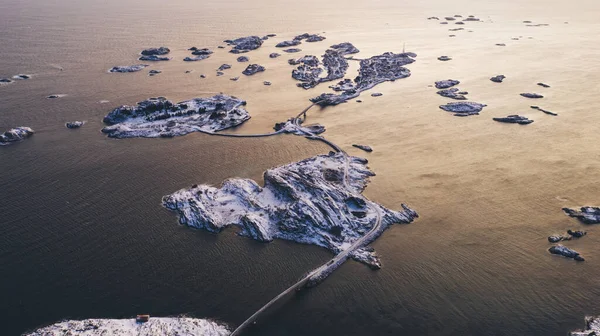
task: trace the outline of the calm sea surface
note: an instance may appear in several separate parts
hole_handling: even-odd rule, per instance
[[[114,107],[161,95],[177,101],[224,92],[247,100],[252,119],[234,132],[262,133],[308,106],[308,99],[326,90],[327,84],[308,91],[296,88],[286,56],[270,59],[276,43],[304,32],[324,34],[326,41],[302,44],[303,54],[320,55],[331,44],[350,41],[362,50],[359,57],[406,49],[419,55],[409,78],[376,87],[383,97],[362,96],[363,101],[310,112],[308,121],[327,125],[327,137],[355,155],[367,156],[376,175],[364,194],[394,210],[404,201],[422,215],[414,224],[393,226],[374,244],[385,266],[377,272],[350,260],[319,286],[299,294],[259,323],[250,335],[561,335],[582,326],[585,314],[600,314],[600,229],[580,224],[561,213],[563,206],[600,205],[600,100],[600,42],[597,1],[466,1],[271,1],[0,0],[0,78],[29,73],[33,78],[0,87],[0,130],[28,125],[38,132],[25,142],[0,148],[0,335],[15,335],[62,319],[125,318],[140,314],[210,318],[235,326],[309,270],[332,257],[325,249],[282,241],[264,244],[236,236],[234,229],[215,235],[177,225],[176,216],[160,206],[161,196],[196,183],[220,184],[225,178],[244,177],[261,181],[265,169],[329,151],[325,146],[293,135],[260,139],[232,139],[196,134],[170,139],[109,139],[100,133],[102,117]],[[490,105],[478,117],[456,118],[436,107],[446,102],[430,85],[436,80],[456,78],[472,100]],[[268,71],[233,82],[246,64],[235,62],[236,56],[216,47],[225,39],[272,33],[279,35],[246,55]],[[171,47],[173,61],[151,64],[164,73],[150,78],[146,70],[132,74],[107,74],[111,66],[135,64],[140,49],[164,45]],[[586,256],[583,264],[548,254],[547,236],[570,229],[587,229],[588,236],[565,244]],[[426,17],[475,14],[485,22],[445,26]],[[527,127],[495,123],[490,118],[520,113],[536,121]],[[191,46],[216,50],[210,59],[193,63],[182,62]],[[522,92],[540,92],[546,98],[533,102],[517,95]],[[371,145],[376,151],[368,155],[351,147],[352,142]],[[64,121],[87,120],[80,130],[66,130]],[[215,69],[224,62],[234,65],[223,77],[215,77]],[[558,113],[556,118],[528,108],[532,103]],[[508,77],[502,85],[490,82],[488,78],[501,73]],[[528,28],[522,20],[551,25]],[[67,94],[63,99],[47,100],[49,94]],[[436,61],[441,54],[453,57],[451,62]],[[348,77],[353,78],[358,64],[352,63]],[[552,88],[540,88],[536,82],[547,82]],[[448,32],[453,27],[465,27],[464,31]]]

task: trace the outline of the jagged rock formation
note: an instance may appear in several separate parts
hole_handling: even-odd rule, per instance
[[[586,316],[585,318],[586,328],[585,330],[581,330],[575,331],[569,333],[569,336],[596,336],[600,335],[600,316]]]
[[[319,64],[319,60],[316,56],[310,55],[306,55],[297,59],[290,59],[288,60],[288,64],[292,65],[305,64],[311,67],[317,67]]]
[[[27,127],[17,127],[0,134],[0,146],[5,145],[9,145],[9,144],[21,141],[30,136],[34,134],[34,132],[31,128]]]
[[[553,254],[561,255],[568,258],[571,258],[577,261],[584,261],[585,259],[576,251],[566,247],[562,245],[557,245],[550,248],[549,247],[549,251],[552,255]]]
[[[482,110],[487,105],[474,102],[452,102],[447,104],[439,106],[441,110],[454,113],[455,116],[463,116],[478,115]]]
[[[102,132],[113,138],[154,137],[166,137],[181,136],[196,131],[215,132],[237,126],[250,119],[248,112],[242,107],[247,103],[235,97],[220,94],[207,98],[197,98],[175,104],[163,97],[153,98],[140,102],[135,106],[124,105],[114,110],[104,117],[103,122],[111,126],[103,127]]]
[[[535,121],[531,120],[526,117],[518,115],[510,115],[506,117],[496,117],[492,119],[495,121],[507,123],[515,123],[523,125],[529,124]]]
[[[128,73],[140,71],[149,66],[150,65],[142,64],[136,64],[138,65],[124,66],[116,66],[110,69],[109,72],[114,73]]]
[[[555,116],[559,115],[555,113],[544,109],[539,107],[540,106],[529,106],[533,109],[539,110],[540,111],[546,114],[554,116]]]
[[[324,93],[316,97],[310,100],[322,106],[335,105],[345,102],[350,99],[356,98],[362,92],[370,89],[377,85],[386,81],[392,81],[410,76],[410,71],[403,66],[415,62],[416,53],[406,53],[396,54],[388,52],[381,55],[377,55],[360,61],[359,75],[354,80],[354,86],[352,87],[349,82],[345,81],[339,82],[344,85],[333,88],[337,91],[343,91],[338,95],[328,93]],[[334,67],[332,72],[328,72],[328,77],[335,79],[343,77],[343,73],[338,75],[341,71],[341,67]],[[346,61],[344,71],[348,65]],[[341,58],[344,62],[346,60]]]
[[[372,152],[373,150],[370,146],[366,145],[355,144],[351,145],[356,148],[358,148],[367,152]]]
[[[257,64],[251,64],[246,67],[246,69],[241,73],[247,76],[253,75],[259,72],[263,72],[266,70],[265,67],[262,66]]]
[[[448,80],[435,81],[435,87],[438,89],[446,89],[454,86],[460,84],[460,81],[456,80],[448,79]]]
[[[151,48],[145,49],[141,52],[141,55],[147,55],[145,56],[156,55],[165,55],[169,53],[170,53],[170,49],[166,47],[162,46],[164,47],[155,48]]]
[[[569,216],[575,218],[586,224],[595,224],[600,223],[600,207],[585,206],[580,208],[580,211],[574,210],[576,209],[565,208],[561,209]]]
[[[238,62],[248,62],[249,60],[249,58],[245,56],[239,56],[237,59]]]
[[[398,212],[390,210],[376,203],[370,202],[361,195],[368,182],[368,178],[374,175],[366,166],[366,160],[356,157],[348,157],[348,164],[345,154],[332,152],[328,155],[320,155],[297,162],[267,170],[264,174],[264,187],[257,185],[254,181],[246,179],[228,179],[218,188],[202,185],[180,190],[163,198],[163,205],[178,214],[180,224],[215,232],[219,232],[229,226],[237,226],[241,229],[240,234],[263,242],[268,242],[274,239],[284,239],[306,244],[312,244],[324,247],[336,254],[350,246],[377,225],[381,232],[393,223],[409,223],[418,215],[402,204],[404,211]],[[378,266],[379,261],[374,252],[363,247],[352,252],[352,257],[370,265]],[[381,222],[377,223],[378,213],[381,213]]]
[[[74,320],[64,321],[33,331],[22,336],[114,336],[174,336],[178,335],[182,336],[186,335],[209,336],[225,336],[231,334],[226,326],[221,325],[209,320],[180,317],[173,318],[150,318],[147,322],[141,323],[137,323],[135,319],[98,319]]]
[[[527,98],[532,98],[534,99],[543,98],[543,95],[542,95],[535,93],[521,93],[520,95]]]
[[[167,57],[163,57],[155,55],[142,55],[142,56],[138,58],[138,60],[145,61],[168,61],[172,58]]]
[[[71,121],[73,122],[69,122],[65,123],[65,126],[70,129],[74,129],[82,127],[85,123],[84,121]]]
[[[507,77],[503,75],[498,75],[493,77],[492,77],[489,79],[493,82],[499,83],[503,82],[503,80]]]
[[[210,55],[199,55],[195,57],[189,57],[189,56],[184,58],[183,60],[187,62],[191,62],[200,61],[206,59],[210,57]]]
[[[243,37],[233,40],[224,40],[228,45],[232,46],[230,53],[238,54],[247,52],[253,50],[258,49],[262,45],[263,41],[260,37],[256,36],[249,36],[247,37]]]
[[[444,97],[453,99],[458,100],[467,100],[467,97],[465,96],[466,92],[462,92],[457,88],[448,88],[450,89],[446,89],[438,91],[436,93]]]

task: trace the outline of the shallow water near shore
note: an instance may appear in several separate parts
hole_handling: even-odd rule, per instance
[[[364,102],[310,110],[307,121],[326,125],[326,137],[354,155],[366,157],[376,174],[364,195],[394,210],[405,202],[421,215],[413,224],[393,226],[373,244],[384,264],[378,272],[350,260],[317,287],[299,294],[259,323],[249,334],[264,335],[562,335],[582,325],[585,314],[600,314],[600,228],[582,225],[564,215],[560,208],[600,204],[598,108],[600,45],[597,1],[578,1],[577,5],[556,1],[470,1],[417,3],[338,1],[310,1],[292,5],[278,1],[245,2],[241,1],[161,2],[59,0],[52,2],[6,0],[0,3],[0,78],[23,73],[33,78],[0,86],[0,131],[17,126],[31,126],[37,134],[21,143],[0,148],[0,286],[3,300],[0,306],[1,334],[13,335],[63,319],[122,318],[145,312],[157,316],[186,315],[217,320],[235,326],[305,273],[329,259],[332,254],[321,248],[280,241],[264,244],[236,236],[234,229],[215,235],[177,225],[176,216],[159,205],[162,196],[199,182],[217,185],[230,176],[261,180],[265,169],[330,151],[324,144],[289,135],[257,139],[234,139],[197,134],[169,139],[109,139],[100,133],[102,117],[114,107],[159,95],[177,101],[224,92],[246,100],[252,119],[229,133],[263,133],[310,105],[308,99],[326,91],[328,82],[308,91],[296,87],[287,58],[322,54],[330,44],[349,41],[361,50],[357,58],[405,49],[419,54],[408,78],[380,85],[359,97]],[[447,78],[459,79],[470,100],[488,105],[479,116],[457,118],[437,107],[451,100],[438,96],[432,83]],[[278,33],[258,50],[243,54],[268,70],[250,77],[239,74],[248,65],[218,46],[227,38]],[[588,230],[587,237],[564,243],[586,257],[584,264],[548,254],[547,236],[570,229]],[[173,60],[151,64],[145,71],[129,74],[107,74],[112,66],[136,64],[141,49],[163,45],[170,47]],[[276,43],[305,32],[323,34],[328,40],[300,45],[304,52],[269,59]],[[425,18],[472,14],[484,20],[459,26]],[[188,63],[182,61],[192,46],[216,51],[208,60]],[[536,121],[526,126],[495,123],[490,118],[521,114]],[[80,130],[66,130],[65,121],[87,120]],[[546,97],[535,101],[518,95],[523,92],[538,92]],[[375,151],[368,154],[350,146],[354,143],[371,145]],[[560,114],[554,117],[529,108],[533,104]],[[225,62],[233,67],[217,78],[216,69]],[[500,73],[507,76],[503,84],[493,83],[489,78]],[[347,77],[353,77],[359,64],[352,62]],[[551,25],[530,28],[522,20]],[[452,56],[451,62],[437,61],[440,55]],[[45,99],[49,94],[66,94],[58,99]],[[536,86],[536,82],[550,83],[550,89]],[[164,71],[150,78],[149,69]],[[369,92],[382,92],[382,97],[370,97]],[[465,31],[447,31],[462,26]]]

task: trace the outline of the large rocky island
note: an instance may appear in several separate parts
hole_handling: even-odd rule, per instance
[[[229,335],[230,331],[225,327],[209,320],[181,317],[176,317],[172,318],[150,318],[147,322],[141,323],[137,323],[135,319],[98,319],[72,320],[60,322],[34,331],[23,335],[24,336],[137,336],[177,336],[222,336]]]
[[[322,246],[337,254],[348,248],[365,235],[372,234],[369,240],[351,253],[350,257],[376,268],[380,267],[380,262],[373,249],[364,246],[378,236],[390,225],[396,223],[410,223],[418,214],[402,204],[403,211],[394,211],[366,199],[361,193],[374,173],[366,167],[367,160],[332,151],[329,155],[320,155],[297,162],[267,170],[264,174],[264,187],[259,186],[254,180],[234,178],[224,181],[220,188],[204,185],[195,185],[163,197],[163,205],[178,214],[180,223],[189,226],[214,232],[218,232],[231,225],[241,228],[239,234],[263,242],[268,242],[274,239],[284,239],[306,244]]]
[[[573,331],[569,333],[569,336],[596,336],[600,335],[600,316],[586,316],[585,320],[586,324],[586,329],[583,330]]]
[[[153,98],[140,102],[135,106],[124,105],[117,108],[104,117],[103,121],[110,126],[102,128],[102,132],[113,138],[123,138],[144,137],[148,138],[181,136],[193,132],[206,132],[211,133],[237,126],[250,119],[249,113],[244,109],[245,101],[232,96],[220,94],[207,98],[196,98],[178,103],[174,103],[163,97]]]
[[[31,128],[27,127],[17,127],[0,134],[0,146],[4,145],[8,145],[12,143],[18,142],[23,140],[34,134],[34,132]]]

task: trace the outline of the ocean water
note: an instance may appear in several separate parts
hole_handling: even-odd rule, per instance
[[[265,169],[329,151],[324,145],[293,136],[252,139],[232,139],[196,134],[170,139],[109,139],[100,133],[102,117],[114,107],[161,95],[177,101],[224,92],[247,100],[252,119],[232,132],[261,134],[307,107],[309,98],[326,91],[327,83],[308,91],[295,87],[286,59],[307,54],[319,55],[331,44],[350,41],[362,51],[357,58],[405,49],[418,54],[411,77],[375,87],[382,97],[361,96],[363,102],[310,110],[308,121],[327,125],[326,136],[352,154],[367,157],[376,175],[364,194],[394,210],[404,201],[422,216],[412,224],[391,227],[374,244],[385,266],[377,272],[350,260],[317,287],[301,293],[259,321],[249,334],[262,335],[562,335],[582,325],[585,314],[600,314],[600,230],[566,217],[560,208],[600,204],[600,165],[598,97],[600,68],[599,3],[592,1],[440,1],[414,2],[386,1],[144,1],[0,0],[0,78],[29,73],[34,78],[0,86],[0,130],[30,125],[38,133],[22,143],[0,148],[0,335],[15,335],[62,319],[123,318],[144,312],[157,316],[186,315],[213,319],[235,326],[311,269],[332,257],[325,249],[282,241],[264,244],[236,236],[234,229],[215,235],[177,225],[176,216],[160,206],[161,196],[196,183],[218,184],[231,176],[261,180]],[[450,100],[435,95],[434,80],[459,79],[473,101],[489,104],[479,116],[459,119],[437,108]],[[233,82],[247,64],[235,62],[236,56],[216,47],[225,39],[272,33],[279,35],[246,55],[268,71]],[[170,46],[174,60],[150,65],[164,73],[149,78],[147,70],[131,74],[107,74],[111,66],[135,64],[143,47]],[[586,257],[584,264],[548,254],[548,235],[576,228],[588,231],[587,237],[565,243]],[[327,41],[301,44],[302,53],[270,59],[276,43],[305,32],[323,34]],[[441,25],[427,16],[475,15],[485,22]],[[191,46],[212,48],[216,52],[206,61],[182,63]],[[495,123],[490,118],[520,113],[536,121],[528,126]],[[87,120],[80,130],[66,130],[64,121]],[[369,144],[376,150],[369,155],[351,147],[353,143]],[[224,62],[234,66],[221,77],[215,77],[215,69]],[[528,108],[534,104],[560,114],[556,118]],[[540,92],[546,97],[540,100],[522,98],[520,92]],[[503,84],[490,83],[489,77],[499,74],[508,76]],[[526,27],[524,19],[550,26]],[[449,63],[436,60],[442,54],[454,57]],[[45,99],[49,94],[67,94],[62,99]],[[358,65],[352,62],[348,77],[353,77]],[[546,89],[535,85],[538,81],[552,85]],[[462,26],[465,31],[447,31]]]

